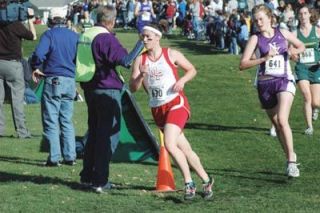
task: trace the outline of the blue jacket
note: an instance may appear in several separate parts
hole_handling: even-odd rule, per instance
[[[77,50],[78,34],[68,29],[63,25],[57,25],[51,29],[46,31],[41,37],[39,43],[34,52],[32,56],[32,60],[31,65],[33,70],[38,69],[42,70],[45,75],[49,77],[54,76],[61,76],[75,78],[75,61]]]

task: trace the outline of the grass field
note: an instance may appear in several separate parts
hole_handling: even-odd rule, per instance
[[[305,128],[302,111],[302,100],[300,92],[297,92],[290,119],[293,131],[295,147],[300,165],[301,177],[291,181],[284,176],[285,166],[285,157],[276,139],[267,135],[270,124],[265,114],[260,108],[256,92],[252,82],[255,74],[253,69],[242,73],[238,71],[239,57],[218,53],[205,44],[189,41],[173,35],[168,39],[163,39],[163,46],[180,49],[199,71],[197,77],[185,87],[192,109],[192,116],[185,130],[185,134],[189,139],[194,149],[199,155],[206,169],[215,178],[214,201],[204,201],[199,194],[193,202],[184,202],[182,191],[171,193],[154,193],[154,189],[156,178],[157,164],[112,163],[110,180],[119,187],[105,194],[97,194],[81,188],[78,175],[81,169],[82,160],[78,160],[78,164],[74,167],[63,166],[58,168],[47,168],[41,165],[48,155],[39,151],[42,130],[39,105],[29,105],[25,106],[27,125],[35,137],[28,140],[20,140],[10,137],[13,133],[10,105],[5,105],[6,123],[6,137],[0,138],[0,212],[194,212],[319,212],[320,206],[319,170],[320,142],[319,120],[314,123],[315,132],[314,136],[309,137],[302,134]],[[86,130],[86,104],[75,102],[74,122],[77,136],[82,136]],[[146,120],[155,134],[157,133],[147,105],[147,98],[142,90],[134,94]],[[116,32],[126,48],[132,48],[138,36],[134,33]],[[37,42],[24,42],[24,55],[29,55]],[[175,167],[174,172],[177,188],[183,189],[182,177]],[[201,181],[193,173],[199,192],[201,191]],[[129,72],[123,70],[127,80]]]

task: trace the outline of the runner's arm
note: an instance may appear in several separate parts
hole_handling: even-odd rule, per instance
[[[252,56],[254,53],[258,42],[258,38],[256,35],[252,35],[254,36],[251,36],[246,46],[243,54],[241,59],[239,69],[242,70],[247,69],[260,64],[266,61],[267,59],[266,57],[258,58],[254,57],[253,59]]]
[[[141,52],[143,50],[144,46],[143,42],[142,40],[138,40],[135,46],[128,55],[127,55],[120,60],[119,64],[123,66],[123,67],[130,68],[130,67],[132,63]]]
[[[136,60],[134,61],[132,69],[132,73],[129,82],[129,87],[131,92],[136,92],[141,86],[143,82],[144,77],[146,74],[146,69],[143,69],[141,66],[140,68],[141,62],[141,56],[138,56]],[[141,70],[139,69],[141,68]]]
[[[173,87],[173,91],[178,92],[183,90],[185,83],[186,83],[194,78],[197,72],[195,68],[190,62],[188,59],[186,59],[184,55],[180,52],[176,50],[169,49],[169,56],[174,64],[179,67],[180,67],[184,70],[185,74],[177,81]]]
[[[294,34],[286,30],[282,29],[280,30],[283,35],[288,41],[291,44],[289,48],[288,53],[290,56],[293,55],[297,55],[305,51],[305,47],[304,43],[299,40]]]

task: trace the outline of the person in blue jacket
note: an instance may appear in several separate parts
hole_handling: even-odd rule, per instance
[[[76,160],[75,141],[75,134],[72,120],[73,112],[73,101],[76,93],[75,76],[75,61],[77,49],[78,34],[67,28],[65,24],[65,18],[60,10],[52,9],[50,17],[48,21],[50,29],[43,33],[39,43],[32,56],[32,60],[31,64],[33,71],[32,78],[37,83],[41,77],[44,79],[44,87],[41,102],[43,133],[44,140],[50,144],[50,152],[45,166],[60,166],[61,159],[63,158],[62,163],[73,166]],[[61,149],[60,144],[64,144],[62,149],[63,155],[61,155]],[[38,70],[42,65],[43,71]]]

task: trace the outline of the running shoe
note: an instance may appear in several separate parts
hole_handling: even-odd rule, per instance
[[[53,162],[49,160],[47,160],[44,165],[47,167],[60,167],[61,165],[61,163],[59,162]]]
[[[196,187],[194,182],[192,181],[193,182],[186,183],[185,186],[185,192],[184,199],[187,200],[191,200],[195,197],[196,191]]]
[[[209,178],[208,182],[203,184],[203,198],[206,200],[208,200],[213,197],[213,193],[212,189],[213,185],[214,182],[212,177],[209,177]]]
[[[295,177],[299,177],[300,176],[300,172],[297,166],[300,165],[295,162],[288,162],[287,165],[286,173],[289,178]]]
[[[110,190],[115,187],[113,183],[112,185],[112,183],[108,181],[105,185],[101,186],[92,186],[92,188],[95,192],[101,194],[99,193],[104,193]]]
[[[307,128],[304,132],[305,135],[309,135],[309,136],[313,135],[314,130],[312,129],[314,128],[311,127]]]
[[[75,160],[65,160],[61,162],[63,163],[62,164],[70,166],[73,166],[77,164]]]
[[[312,119],[315,121],[318,119],[319,109],[315,108],[317,109],[313,109],[312,114]]]
[[[271,127],[269,132],[270,136],[275,137],[277,137],[277,133],[275,127],[273,126]]]

